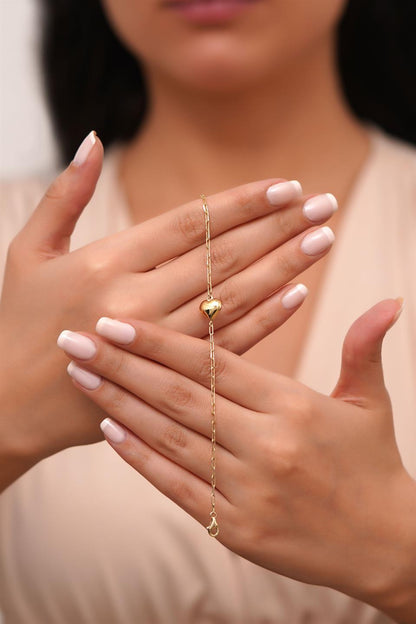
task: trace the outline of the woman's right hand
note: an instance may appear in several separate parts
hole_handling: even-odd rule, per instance
[[[56,337],[65,327],[92,332],[98,318],[104,316],[142,318],[197,337],[206,337],[207,322],[198,309],[200,301],[206,297],[205,248],[205,230],[201,199],[197,199],[152,219],[71,252],[70,238],[79,217],[92,195],[101,171],[103,152],[102,143],[91,134],[84,142],[81,152],[51,185],[25,226],[14,238],[9,246],[0,305],[0,399],[1,403],[0,442],[1,490],[40,459],[70,446],[97,442],[103,438],[98,424],[105,416],[97,406],[75,390],[66,372],[66,357],[56,346]],[[300,185],[276,179],[268,179],[243,185],[208,197],[211,225],[211,247],[214,293],[224,304],[216,324],[216,342],[240,354],[284,322],[301,305],[301,295],[285,298],[293,307],[284,307],[282,300],[291,288],[288,282],[327,253],[332,243],[331,232],[326,227],[320,236],[306,216]],[[332,196],[323,195],[314,222],[319,224],[328,219],[335,206]],[[305,254],[305,232],[314,233]],[[265,192],[276,183],[275,190]]]

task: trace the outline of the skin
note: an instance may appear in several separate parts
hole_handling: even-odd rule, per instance
[[[172,205],[188,201],[202,192],[213,193],[248,181],[278,174],[288,179],[299,178],[306,193],[315,193],[321,188],[337,196],[340,208],[329,223],[336,235],[342,225],[349,193],[368,155],[369,145],[367,131],[351,112],[343,96],[334,56],[335,30],[346,1],[321,0],[311,3],[304,0],[262,0],[243,17],[226,27],[199,28],[186,25],[172,12],[160,7],[160,0],[105,0],[103,4],[112,25],[121,39],[144,66],[152,103],[149,118],[125,151],[119,173],[134,223],[139,222]],[[296,371],[327,264],[324,260],[320,267],[306,271],[302,277],[310,293],[301,310],[268,340],[250,350],[247,358],[272,370],[292,376]]]
[[[129,310],[131,314],[201,338],[206,337],[206,325],[193,314],[194,300],[201,301],[206,295],[205,272],[195,273],[194,266],[203,266],[205,255],[205,230],[200,198],[126,230],[69,253],[70,236],[79,216],[92,194],[101,168],[103,149],[98,141],[81,168],[72,163],[53,183],[26,225],[10,244],[0,305],[0,350],[9,356],[0,363],[0,394],[2,409],[0,424],[0,489],[5,488],[38,461],[69,446],[97,442],[103,439],[98,424],[105,414],[74,390],[67,377],[62,356],[56,346],[56,334],[66,327],[93,328],[97,317],[104,312],[108,315]],[[232,350],[241,353],[286,320],[294,310],[284,310],[280,300],[290,287],[286,283],[325,254],[327,250],[316,256],[308,256],[299,249],[305,232],[316,230],[301,211],[305,198],[300,194],[281,206],[272,206],[266,198],[266,188],[280,180],[275,178],[248,184],[208,197],[212,227],[213,282],[221,292],[229,311],[224,317],[218,338]],[[231,299],[241,286],[252,294],[241,307]],[[281,266],[268,281],[260,280],[268,265]],[[260,265],[250,265],[260,259]]]
[[[352,114],[343,97],[334,60],[335,26],[345,3],[326,0],[310,3],[300,0],[271,0],[258,5],[256,15],[223,29],[196,30],[186,27],[170,14],[159,9],[157,0],[106,0],[104,4],[111,22],[121,38],[144,64],[152,97],[152,110],[146,123],[125,151],[119,173],[128,200],[133,222],[138,223],[197,197],[202,188],[207,195],[253,180],[280,175],[288,179],[300,178],[307,195],[321,188],[335,193],[342,207],[368,154],[368,137],[365,129]],[[313,293],[295,323],[286,322],[274,339],[250,356],[278,372],[289,374],[294,372],[326,265],[323,260],[320,270],[307,269],[304,281]],[[293,558],[274,547],[276,558],[284,554],[284,568],[273,568],[261,552],[247,551],[224,536],[224,543],[247,557],[286,574],[329,584],[357,596],[357,588],[352,586],[350,566],[341,571],[331,556],[327,569],[303,570],[298,555],[302,536],[314,543],[317,533],[306,533],[292,534]],[[396,575],[379,580],[378,587],[365,588],[363,598],[376,605],[382,587],[387,590],[387,606],[378,602],[380,608],[407,618],[409,612],[409,586],[403,580],[409,571],[409,562],[403,556]],[[290,408],[297,413],[300,422],[308,421],[315,439],[320,442],[318,427],[312,427],[308,409],[322,404],[324,424],[330,423],[328,397],[324,401],[286,377],[279,379],[289,398],[295,387],[304,398],[302,415],[290,399],[287,414],[277,414],[270,408],[265,423],[275,428],[276,415],[283,427],[291,422]],[[148,473],[139,462],[145,448],[138,434],[129,438],[131,455],[148,478],[160,479],[162,492],[170,494],[163,455],[147,451]],[[383,431],[392,470],[392,479],[413,503],[413,482],[404,478],[389,433],[391,426],[387,424]],[[261,443],[249,460],[247,452],[235,468],[238,480],[252,474],[267,478],[271,466],[261,464]],[[328,491],[318,489],[316,497],[305,497],[302,513],[311,518],[319,512],[322,500],[328,499]],[[311,456],[309,439],[298,426],[295,438],[286,437],[288,447]],[[408,525],[409,510],[399,510],[404,513],[402,552],[414,550],[414,537]],[[295,486],[303,494],[309,483],[301,476],[297,479],[283,479],[278,499]],[[338,528],[340,507],[328,507],[321,526]],[[351,548],[362,570],[379,569],[362,559],[362,552],[349,534]],[[370,484],[376,473],[363,471],[361,462],[353,476],[358,484],[361,473]],[[172,362],[170,368],[185,384],[192,376]],[[252,535],[270,534],[270,527],[248,525]],[[349,464],[348,452],[341,448],[345,464],[334,459],[334,472]],[[336,233],[343,223],[342,209],[330,223]],[[185,507],[179,491],[190,492],[177,479],[175,499]],[[299,473],[290,465],[299,465],[288,452],[287,475]],[[276,493],[272,488],[270,500],[265,490],[265,514],[271,514],[266,502],[276,503]],[[378,329],[379,316],[370,317],[369,329]],[[204,479],[185,464],[183,468],[193,478]],[[385,397],[380,418],[388,423]],[[259,404],[250,408],[256,415],[266,409]],[[313,455],[310,466],[322,475],[322,464],[313,464]],[[108,387],[113,374],[102,365],[109,381],[102,385]],[[236,397],[234,402],[242,415],[242,398]],[[392,547],[391,532],[386,528],[386,542]],[[270,380],[269,393],[275,392],[276,379]],[[128,424],[131,430],[142,422],[140,418]],[[373,519],[380,510],[377,500],[372,511]],[[360,528],[364,519],[358,514],[354,520]],[[399,502],[392,499],[392,509],[399,509]],[[283,516],[281,526],[287,530],[288,523]],[[358,413],[351,408],[351,416],[356,421]],[[104,308],[99,315],[113,316]],[[206,508],[206,483],[202,499]],[[248,514],[250,521],[256,520],[257,514]],[[375,486],[374,500],[381,490]],[[122,421],[121,408],[115,417]],[[281,359],[272,356],[277,349]],[[151,457],[161,458],[159,462],[152,462]],[[343,421],[347,431],[349,419]],[[370,407],[365,414],[373,416]],[[286,472],[280,464],[281,476]]]
[[[221,541],[238,553],[277,572],[309,582],[328,585],[366,601],[407,622],[414,622],[414,588],[408,582],[416,577],[407,553],[414,552],[416,540],[412,519],[415,509],[415,485],[404,469],[394,440],[390,402],[383,384],[380,358],[382,338],[399,310],[397,302],[382,302],[354,324],[344,342],[342,375],[330,398],[321,396],[289,379],[296,369],[327,264],[325,260],[302,275],[312,294],[299,313],[246,357],[269,367],[271,376],[220,350],[219,401],[227,399],[222,419],[233,418],[233,427],[227,432],[225,422],[219,423],[220,459],[226,467],[219,479],[219,499],[223,505]],[[259,3],[249,14],[226,27],[198,28],[185,24],[155,1],[104,0],[103,4],[118,35],[143,64],[153,105],[146,123],[125,152],[119,172],[134,221],[149,217],[142,205],[157,192],[160,211],[173,197],[182,198],[203,188],[209,192],[278,170],[288,178],[299,177],[307,193],[319,186],[335,193],[342,208],[330,222],[336,234],[341,230],[350,191],[368,155],[369,142],[366,130],[350,111],[341,91],[335,60],[336,25],[346,4],[342,1],[271,0]],[[133,321],[141,340],[131,348],[133,355],[127,358],[95,337],[100,355],[86,367],[106,378],[99,390],[87,394],[128,428],[125,442],[114,446],[116,451],[164,492],[203,523],[207,522],[209,491],[209,462],[199,462],[202,453],[209,457],[209,435],[206,418],[196,431],[187,415],[208,409],[207,378],[194,378],[204,359],[196,344]],[[167,379],[153,384],[169,391],[169,405],[152,390],[152,374],[159,374],[158,361],[168,367]],[[135,386],[139,371],[149,373],[147,390]],[[357,505],[356,492],[367,498],[365,507]],[[253,386],[262,388],[260,392],[244,392]],[[293,517],[310,519],[294,525]],[[401,540],[397,538],[397,522],[402,527]],[[341,488],[331,489],[330,483],[341,483]],[[377,439],[380,445],[368,444],[368,439]],[[164,185],[160,184],[160,171],[164,172]],[[385,500],[390,500],[387,518]],[[305,559],[305,548],[313,554]]]
[[[216,348],[217,387],[216,505],[220,529],[219,540],[231,550],[266,568],[304,582],[328,586],[365,601],[400,621],[412,624],[416,621],[416,563],[409,553],[415,553],[416,486],[402,464],[395,439],[390,398],[384,385],[381,358],[382,339],[400,313],[401,301],[385,299],[354,322],[344,341],[341,375],[329,398],[281,375],[266,371],[223,349]],[[211,422],[205,417],[210,407],[210,376],[206,342],[141,321],[128,320],[136,336],[127,346],[89,333],[97,352],[88,360],[73,359],[78,366],[99,376],[99,387],[89,391],[73,379],[73,384],[111,416],[125,439],[108,442],[122,458],[203,525],[209,524],[211,464]]]

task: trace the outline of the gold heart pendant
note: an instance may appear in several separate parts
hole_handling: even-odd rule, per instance
[[[203,300],[200,305],[200,309],[211,321],[222,308],[222,302],[218,299],[214,298],[210,300]]]

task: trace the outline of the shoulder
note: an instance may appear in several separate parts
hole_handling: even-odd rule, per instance
[[[393,181],[407,182],[406,187],[416,193],[416,146],[410,143],[389,134],[377,126],[373,126],[370,131],[373,139],[374,159],[375,166],[380,176],[385,176],[386,183],[389,179]]]
[[[374,224],[379,222],[379,229],[386,231],[394,225],[401,228],[415,228],[416,208],[416,146],[391,135],[376,125],[369,125],[370,143],[370,154],[361,172],[355,188],[352,194],[351,203],[357,206],[358,218],[366,218]]]

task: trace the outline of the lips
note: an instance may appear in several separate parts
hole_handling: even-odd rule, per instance
[[[173,11],[181,18],[185,19],[188,23],[196,25],[219,25],[232,22],[247,11],[249,7],[252,7],[260,2],[260,0],[162,0],[162,6]]]
[[[161,4],[164,6],[179,6],[207,4],[221,4],[228,5],[226,4],[245,3],[249,3],[257,1],[255,0],[163,0]]]

